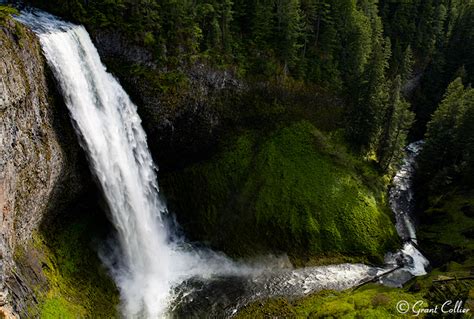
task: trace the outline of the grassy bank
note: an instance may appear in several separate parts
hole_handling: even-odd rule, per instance
[[[222,150],[209,159],[186,168],[182,171],[162,174],[161,183],[166,192],[166,196],[181,219],[182,225],[193,238],[206,241],[232,255],[243,256],[272,251],[285,251],[300,262],[315,256],[325,257],[343,255],[376,261],[380,261],[384,253],[397,244],[397,238],[385,200],[385,187],[377,173],[367,164],[354,158],[340,145],[332,141],[308,122],[302,121],[268,132],[245,130],[237,137],[231,138],[223,144]]]
[[[295,300],[278,299],[264,300],[253,303],[245,307],[238,313],[237,318],[378,318],[411,318],[416,314],[411,311],[406,314],[400,314],[395,307],[399,300],[406,300],[410,305],[419,300],[423,301],[423,308],[431,308],[440,307],[447,301],[461,301],[463,309],[470,309],[466,314],[441,313],[441,309],[435,314],[419,314],[418,318],[471,318],[474,307],[474,281],[472,277],[474,270],[474,256],[472,236],[472,232],[474,225],[474,199],[472,191],[454,190],[441,196],[429,198],[427,206],[420,215],[418,234],[420,247],[435,268],[430,271],[427,275],[415,278],[406,284],[403,289],[395,289],[373,284],[354,290],[353,289],[343,292],[325,291]]]
[[[236,317],[237,319],[254,318],[366,318],[375,318],[379,319],[390,318],[411,318],[412,314],[401,315],[396,309],[397,303],[401,300],[405,300],[412,304],[419,300],[424,301],[421,294],[413,294],[401,289],[392,289],[375,285],[369,285],[354,291],[350,290],[345,292],[323,291],[298,300],[275,299],[263,302],[259,302],[249,305],[241,310]]]

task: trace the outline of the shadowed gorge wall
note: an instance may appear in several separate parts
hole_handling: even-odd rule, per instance
[[[399,2],[379,0],[192,1],[159,0],[31,0],[27,2],[86,27],[104,63],[138,107],[152,155],[159,168],[159,185],[169,207],[189,240],[236,257],[287,253],[295,266],[349,262],[381,263],[385,253],[399,246],[386,196],[392,174],[401,165],[409,131],[418,140],[452,76],[467,89],[472,81],[471,43],[474,6],[473,0],[405,1]],[[40,315],[46,318],[88,316],[115,317],[118,291],[101,266],[96,249],[112,231],[100,205],[102,200],[92,179],[60,95],[32,32],[4,16],[0,5],[0,234],[0,306],[6,314],[16,311],[27,316]],[[438,270],[407,285],[402,295],[380,290],[390,298],[380,297],[377,289],[337,295],[342,306],[324,313],[311,297],[309,309],[286,309],[299,315],[313,313],[338,316],[359,300],[377,299],[362,307],[390,309],[389,313],[352,308],[357,315],[393,315],[393,302],[407,293],[434,300],[418,289],[438,291],[430,282],[446,271],[451,276],[472,275],[473,203],[472,184],[461,185],[473,172],[472,99],[470,94],[464,101],[471,111],[461,125],[453,125],[460,133],[451,134],[452,123],[439,130],[443,134],[420,160],[419,178],[428,169],[445,188],[417,181],[420,250]],[[449,166],[436,159],[433,154],[454,161]],[[275,302],[275,315],[289,305]],[[250,318],[261,306],[247,308]],[[332,304],[332,293],[324,298]],[[470,285],[461,297],[466,300]]]
[[[19,23],[7,17],[1,17],[0,22],[0,210],[1,217],[0,236],[0,306],[6,317],[11,316],[15,313],[32,316],[40,311],[35,308],[42,297],[54,284],[44,271],[45,261],[53,259],[57,252],[48,233],[54,233],[59,219],[74,220],[71,216],[77,216],[71,205],[79,200],[92,200],[97,202],[97,198],[91,199],[82,195],[87,188],[95,190],[87,166],[87,162],[78,142],[67,113],[43,58],[38,40],[34,34]],[[70,224],[66,222],[60,227],[67,233]],[[53,269],[62,264],[60,260],[48,268]],[[101,210],[95,209],[96,215],[103,216]],[[94,252],[91,260],[99,260]],[[79,213],[84,215],[93,208]],[[43,241],[43,246],[34,244]],[[77,246],[77,241],[69,244]],[[73,251],[79,249],[68,247]]]

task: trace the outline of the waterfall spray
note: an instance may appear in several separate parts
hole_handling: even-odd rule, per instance
[[[31,27],[38,35],[46,58],[58,82],[68,109],[81,140],[81,144],[87,152],[91,167],[103,191],[110,210],[110,218],[116,230],[119,245],[118,256],[110,256],[115,262],[108,262],[112,274],[120,290],[123,303],[122,311],[126,317],[156,318],[164,315],[169,304],[173,286],[188,277],[221,272],[232,267],[231,263],[221,256],[201,251],[187,252],[180,248],[179,242],[170,242],[169,237],[170,233],[162,220],[166,211],[165,204],[159,199],[156,171],[136,107],[115,78],[107,72],[100,60],[98,53],[84,27],[65,22],[44,12],[35,11],[24,13],[17,19]],[[210,260],[214,260],[216,267],[212,267]]]
[[[33,29],[39,37],[46,58],[55,76],[83,147],[88,155],[91,169],[101,187],[110,210],[110,218],[116,230],[118,246],[114,253],[103,258],[120,290],[123,316],[127,318],[154,318],[167,316],[171,304],[191,305],[196,301],[201,302],[207,315],[215,311],[215,316],[231,316],[242,306],[256,299],[283,296],[297,297],[323,289],[346,289],[380,274],[385,269],[359,264],[346,264],[298,269],[279,269],[264,273],[270,268],[264,263],[251,267],[232,262],[223,255],[204,249],[190,249],[179,240],[170,238],[175,234],[165,223],[166,207],[159,195],[155,166],[147,146],[146,136],[137,113],[137,108],[115,78],[109,73],[101,62],[97,51],[84,27],[72,24],[40,11],[28,11],[15,18]],[[413,225],[408,216],[410,205],[396,206],[407,198],[411,201],[410,184],[402,181],[413,173],[412,163],[417,152],[413,152],[395,180],[397,187],[391,191],[391,204],[397,218],[397,227],[403,239],[416,240]],[[424,274],[427,261],[410,243],[406,243],[404,250],[398,253],[411,258],[406,264],[405,270],[412,275]],[[237,282],[243,289],[237,292],[229,286]],[[224,291],[214,289],[220,282],[224,282]],[[176,303],[174,291],[180,295],[181,300]],[[193,289],[192,282],[198,283],[200,289]],[[235,294],[230,299],[225,294],[230,292]],[[390,260],[386,263],[389,268],[393,266]],[[200,292],[206,295],[199,299]]]

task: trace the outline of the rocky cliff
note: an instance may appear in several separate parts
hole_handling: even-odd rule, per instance
[[[75,236],[86,237],[86,242],[95,235],[94,230],[76,234],[76,226],[99,220],[105,230],[108,226],[101,218],[101,212],[94,207],[78,208],[74,203],[85,189],[93,189],[84,155],[80,149],[61,97],[56,90],[54,81],[41,53],[40,44],[33,33],[12,19],[6,19],[0,23],[0,93],[0,148],[0,207],[2,214],[0,246],[1,256],[0,285],[3,292],[0,302],[4,314],[15,313],[29,317],[48,313],[50,305],[66,296],[65,308],[72,313],[98,311],[97,304],[108,306],[107,302],[115,302],[116,293],[111,282],[104,278],[104,273],[97,261],[96,252],[90,250],[88,243],[83,247],[75,243],[64,244],[54,239],[45,245],[46,238]],[[149,137],[150,145],[160,157],[160,167],[172,166],[201,152],[215,141],[215,130],[220,120],[215,101],[227,96],[222,92],[239,90],[240,85],[228,72],[213,70],[200,63],[175,71],[158,69],[148,49],[135,45],[120,33],[101,30],[92,33],[99,52],[109,67],[141,106],[140,110]],[[70,290],[69,280],[79,274],[90,277],[95,284],[103,279],[100,295],[111,300],[71,300],[80,298],[74,289]],[[88,257],[89,264],[74,260],[74,272],[68,273],[71,262],[65,254],[76,251]],[[86,202],[98,201],[90,192],[85,197]],[[83,292],[93,288],[88,283],[80,287]],[[66,224],[48,225],[68,218]],[[71,304],[82,304],[83,308],[74,308]],[[85,273],[88,267],[93,274]],[[181,74],[186,79],[180,83]],[[62,268],[62,262],[67,263],[67,267]],[[61,250],[57,256],[55,249]],[[57,270],[60,278],[55,278]]]
[[[235,104],[231,101],[236,98],[245,86],[228,70],[218,70],[203,62],[187,63],[182,62],[173,67],[159,66],[152,50],[129,39],[126,35],[119,31],[108,29],[90,29],[90,33],[102,59],[112,73],[117,76],[127,92],[139,107],[139,112],[148,136],[149,146],[161,169],[165,170],[183,166],[205,156],[215,143],[224,118],[229,116],[229,112],[222,109]]]
[[[176,214],[179,223],[190,240],[200,241],[233,256],[243,256],[282,251],[291,255],[296,265],[307,264],[314,256],[333,255],[339,261],[363,261],[362,255],[374,262],[381,262],[384,253],[398,243],[384,200],[384,186],[378,182],[372,169],[340,149],[337,153],[346,159],[339,160],[328,150],[335,147],[335,142],[328,139],[315,127],[331,129],[328,125],[341,107],[330,95],[320,90],[306,89],[299,85],[283,84],[277,81],[263,82],[235,76],[231,69],[218,69],[199,59],[193,63],[180,62],[171,67],[158,61],[145,45],[138,45],[118,31],[91,27],[90,32],[101,57],[111,72],[116,75],[137,105],[147,133],[149,146],[160,169],[160,184],[171,211]],[[329,105],[335,105],[329,115],[323,111]],[[290,125],[302,120],[299,125]]]
[[[38,40],[32,32],[10,18],[4,18],[0,23],[0,216],[0,306],[5,315],[17,311],[24,312],[28,300],[35,298],[32,292],[32,280],[42,281],[41,266],[34,268],[38,262],[33,254],[27,264],[16,264],[15,258],[19,250],[25,248],[39,226],[55,213],[60,211],[80,193],[84,181],[81,177],[78,160],[82,155],[67,115],[66,109],[54,95],[54,86],[48,87],[47,71]]]

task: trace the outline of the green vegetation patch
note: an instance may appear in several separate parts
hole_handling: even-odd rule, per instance
[[[6,20],[9,17],[14,14],[18,14],[18,10],[9,6],[1,5],[0,6],[0,25],[2,25],[2,22]]]
[[[97,243],[92,242],[93,234],[100,233],[96,221],[92,218],[81,220],[75,220],[64,228],[60,227],[58,233],[51,236],[46,243],[52,253],[50,257],[48,267],[45,271],[51,286],[42,309],[42,318],[58,318],[56,311],[66,310],[62,317],[67,317],[68,311],[72,317],[77,318],[79,313],[83,316],[92,316],[96,318],[114,318],[117,314],[117,306],[119,302],[118,292],[112,280],[108,275],[97,255],[97,251],[93,248]],[[60,307],[53,306],[60,305]]]
[[[56,224],[45,227],[39,232],[34,235],[30,247],[26,250],[17,252],[15,258],[18,264],[27,266],[37,264],[41,265],[38,276],[46,278],[46,285],[37,285],[35,292],[39,305],[37,310],[30,309],[31,313],[38,312],[40,318],[117,318],[117,307],[119,303],[118,291],[100,261],[92,238],[101,233],[100,228],[105,225],[86,211],[82,217],[77,216],[73,218],[66,216]]]
[[[469,259],[473,259],[470,263],[474,265],[474,225],[474,195],[472,191],[466,192],[458,191],[436,197],[433,196],[430,200],[429,208],[424,211],[420,218],[421,223],[419,233],[422,248],[425,249],[429,257],[439,265],[446,261],[453,260],[462,263]]]
[[[351,290],[343,292],[323,291],[295,301],[289,301],[282,299],[273,299],[261,302],[256,302],[245,307],[237,314],[236,318],[240,319],[249,318],[372,318],[376,319],[391,318],[410,318],[414,316],[411,313],[403,315],[398,312],[396,306],[400,300],[404,300],[411,304],[419,300],[424,301],[420,294],[411,294],[401,289],[392,289],[376,285],[369,285],[357,290]],[[426,308],[427,304],[425,301],[424,305]]]
[[[380,261],[384,253],[398,242],[391,215],[384,202],[384,187],[377,175],[367,164],[357,161],[342,148],[331,142],[310,123],[304,121],[266,133],[248,130],[224,144],[223,150],[210,159],[186,168],[183,172],[167,173],[162,176],[162,184],[173,208],[178,212],[184,226],[193,237],[200,240],[208,240],[210,244],[234,255],[248,255],[270,250],[287,252],[294,256],[323,256],[343,254],[353,256],[366,256],[375,261]]]
[[[92,247],[90,232],[94,228],[90,221],[79,221],[68,226],[47,242],[41,242],[41,236],[38,236],[37,242],[41,250],[49,252],[48,257],[47,267],[43,269],[49,283],[50,288],[41,307],[41,318],[73,318],[91,316],[95,318],[112,318],[117,315],[118,293],[113,282],[106,272],[97,256],[97,252]]]

